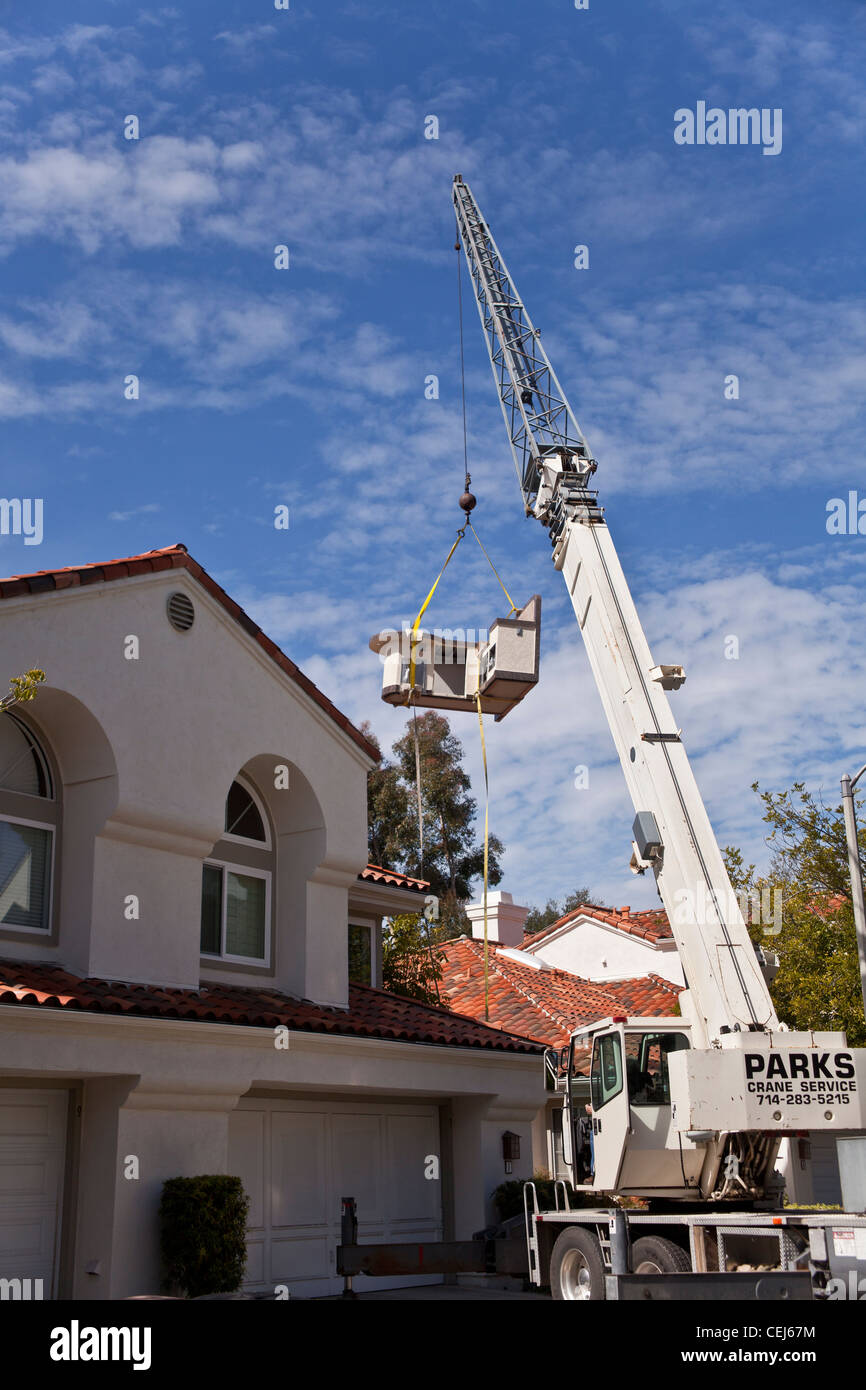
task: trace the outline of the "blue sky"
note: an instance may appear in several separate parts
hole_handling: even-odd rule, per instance
[[[0,7],[0,390],[5,494],[44,498],[44,542],[0,536],[3,573],[114,558],[180,540],[353,719],[370,718],[385,748],[403,731],[402,715],[381,703],[370,634],[413,617],[459,523],[462,464],[451,177],[460,170],[475,192],[600,463],[596,481],[657,661],[683,662],[690,678],[673,705],[720,839],[765,858],[753,779],[777,788],[800,778],[836,798],[839,773],[866,760],[863,633],[866,537],[827,535],[827,500],[866,487],[862,440],[866,345],[863,269],[866,6],[853,0],[769,5],[592,1],[585,12],[565,0],[399,3],[199,3],[160,8],[50,3]],[[541,526],[524,519],[475,308],[465,303],[470,454],[479,529],[516,600],[543,595],[542,684],[490,735],[493,827],[507,844],[505,888],[533,902],[585,883],[610,902],[653,905],[654,888],[627,873],[632,814],[568,601]],[[697,104],[782,109],[783,149],[676,145],[673,112]],[[481,555],[463,548],[429,613],[434,626],[488,626],[502,603]],[[479,788],[476,728],[455,717]],[[290,531],[274,531],[273,508],[290,507]],[[123,399],[126,375],[140,376],[140,400]],[[275,245],[290,247],[290,270],[274,269]],[[724,377],[739,376],[740,400],[724,400]],[[589,246],[590,269],[574,269],[574,245]],[[575,765],[590,766],[589,789],[574,789]],[[440,377],[440,399],[425,400],[424,378]],[[123,139],[128,114],[140,120],[139,140]],[[438,117],[439,140],[424,139],[426,116]],[[739,660],[723,656],[729,634],[739,637]]]

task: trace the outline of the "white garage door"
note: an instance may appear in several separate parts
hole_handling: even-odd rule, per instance
[[[65,1091],[0,1089],[0,1279],[42,1279],[44,1299],[55,1296],[58,1258],[68,1095]]]
[[[360,1241],[428,1241],[441,1239],[441,1181],[425,1178],[425,1159],[439,1155],[438,1111],[435,1106],[245,1100],[230,1118],[229,1171],[242,1177],[250,1202],[246,1288],[262,1291],[284,1283],[293,1294],[313,1297],[339,1293],[343,1285],[335,1270],[335,1250],[340,1241],[341,1198],[349,1196],[356,1198]],[[440,1281],[420,1278],[365,1281],[369,1289]]]

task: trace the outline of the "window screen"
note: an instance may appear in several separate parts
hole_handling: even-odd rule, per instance
[[[267,925],[267,881],[261,877],[239,873],[218,865],[205,865],[203,869],[201,923],[201,951],[205,954],[242,957],[253,960],[265,960]]]
[[[222,870],[216,866],[204,865],[202,885],[201,934],[201,951],[206,954],[220,955],[221,950],[222,890]]]
[[[225,876],[226,914],[226,954],[264,960],[266,925],[265,909],[266,903],[266,883],[264,879],[235,873],[226,869]]]
[[[372,981],[372,945],[370,928],[364,925],[350,924],[348,930],[348,944],[349,978],[352,982],[369,985]]]
[[[4,820],[0,822],[0,923],[7,926],[49,930],[50,875],[52,832],[46,829]]]

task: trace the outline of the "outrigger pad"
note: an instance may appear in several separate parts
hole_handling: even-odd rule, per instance
[[[414,646],[415,665],[414,684],[410,683],[412,631],[384,630],[370,639],[369,647],[380,655],[383,663],[382,699],[393,705],[408,705],[449,710],[477,711],[476,692],[480,690],[482,712],[493,714],[498,722],[519,702],[538,681],[540,636],[541,597],[535,594],[520,612],[495,620],[488,631],[466,630],[418,631]]]

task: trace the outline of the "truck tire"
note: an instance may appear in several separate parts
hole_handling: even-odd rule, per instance
[[[605,1268],[600,1245],[594,1233],[580,1227],[567,1227],[557,1238],[552,1250],[550,1266],[550,1284],[552,1299],[557,1300],[599,1301],[605,1299]]]
[[[650,1236],[640,1238],[634,1242],[631,1252],[631,1271],[636,1274],[660,1274],[691,1271],[691,1262],[688,1253],[673,1242],[663,1237]]]

